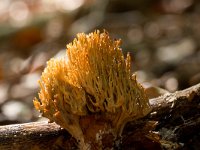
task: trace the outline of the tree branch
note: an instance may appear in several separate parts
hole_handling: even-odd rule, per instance
[[[200,134],[199,135],[200,129],[200,83],[194,86],[189,88],[182,91],[178,91],[174,93],[164,95],[150,100],[150,103],[153,109],[151,113],[147,116],[136,121],[127,124],[124,130],[121,141],[121,145],[117,145],[123,149],[127,149],[131,147],[148,149],[151,148],[159,148],[164,147],[168,149],[170,145],[175,149],[182,147],[186,147],[192,142],[188,143],[192,138],[193,140],[192,146],[198,146]],[[77,149],[78,144],[74,138],[65,130],[60,128],[59,126],[54,123],[42,122],[30,122],[32,123],[20,124],[12,125],[0,126],[0,150],[18,149],[23,150],[30,149],[35,150],[44,149],[48,150],[63,149]],[[151,132],[158,132],[158,134],[148,134]],[[193,141],[198,140],[195,142]]]

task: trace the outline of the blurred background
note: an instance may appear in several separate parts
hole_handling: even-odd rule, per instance
[[[97,29],[101,30],[106,29],[113,38],[121,38],[123,42],[122,47],[124,53],[130,52],[132,57],[132,71],[137,73],[139,81],[146,86],[151,85],[156,87],[160,87],[170,92],[187,88],[200,82],[200,1],[196,0],[0,0],[0,125],[29,122],[42,120],[44,118],[38,117],[39,113],[33,108],[32,99],[36,96],[39,89],[38,81],[47,61],[52,57],[61,57],[65,52],[66,44],[72,41],[76,34],[80,32],[88,33]]]

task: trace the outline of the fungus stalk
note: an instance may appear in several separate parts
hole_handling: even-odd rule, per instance
[[[87,35],[83,33],[78,34],[76,39],[72,43],[68,44],[66,53],[68,60],[64,59],[55,59],[53,58],[48,62],[39,82],[41,89],[39,93],[39,100],[36,97],[34,101],[35,108],[41,112],[43,116],[49,118],[50,122],[55,122],[65,129],[75,138],[80,141],[81,149],[95,149],[98,145],[98,149],[103,148],[103,142],[102,138],[106,135],[110,136],[114,139],[118,138],[122,133],[124,127],[127,122],[133,121],[146,115],[151,111],[147,97],[142,86],[137,81],[135,75],[131,75],[130,55],[128,53],[125,59],[120,46],[121,40],[112,40],[107,32],[100,33],[99,31],[96,31]]]

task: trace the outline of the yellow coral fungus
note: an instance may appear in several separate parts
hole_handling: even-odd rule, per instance
[[[120,45],[120,40],[112,40],[107,32],[100,33],[99,31],[96,31],[87,35],[83,33],[78,34],[76,39],[71,43],[67,45],[67,52],[68,62],[64,59],[51,59],[47,64],[47,66],[41,77],[40,84],[41,89],[39,96],[40,101],[36,99],[34,100],[34,104],[37,110],[39,110],[43,115],[67,130],[83,145],[82,149],[91,147],[90,143],[97,143],[99,142],[97,138],[95,140],[96,135],[102,133],[111,133],[115,137],[120,136],[124,126],[127,122],[135,120],[148,114],[151,109],[147,98],[142,87],[136,80],[136,75],[131,75],[130,68],[130,55],[128,54],[125,60]]]

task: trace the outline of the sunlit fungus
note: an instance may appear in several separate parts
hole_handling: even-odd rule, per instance
[[[121,40],[112,40],[107,32],[100,33],[98,30],[89,34],[79,33],[72,43],[68,44],[66,53],[67,61],[65,58],[61,59],[53,59],[49,60],[39,82],[41,89],[39,93],[39,100],[35,97],[34,104],[36,109],[40,111],[44,117],[49,118],[51,122],[55,122],[65,129],[74,137],[79,141],[83,149],[91,148],[94,143],[100,144],[100,139],[95,137],[100,134],[112,134],[115,139],[120,136],[126,123],[142,117],[148,114],[151,109],[146,95],[145,95],[143,87],[137,82],[135,74],[131,75],[130,69],[131,67],[130,57],[129,53],[125,58],[120,47]]]

